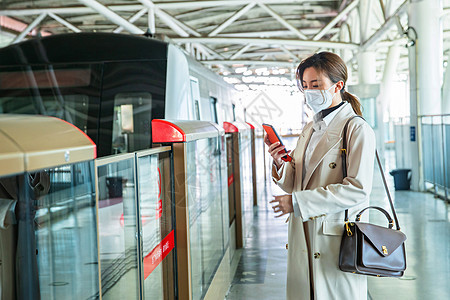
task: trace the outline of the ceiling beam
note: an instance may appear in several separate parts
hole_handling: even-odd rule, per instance
[[[198,43],[194,45],[196,46],[196,47],[207,54],[207,56],[210,56],[215,57],[221,59],[225,59],[225,57],[224,56],[220,54],[208,47],[202,44]]]
[[[130,18],[127,20],[131,23],[133,23],[143,16],[148,10],[147,8],[143,8],[135,14]],[[120,26],[113,31],[115,33],[119,33],[123,31],[124,29],[124,27]]]
[[[81,32],[81,30],[75,26],[57,15],[53,13],[49,13],[48,15],[55,20],[66,27],[77,33],[80,32]]]
[[[18,43],[24,39],[27,34],[31,32],[36,26],[38,26],[47,15],[46,13],[43,13],[40,15],[21,32],[11,43],[12,44]]]
[[[231,55],[229,59],[233,60],[234,59],[235,59],[240,56],[249,49],[252,45],[253,44],[247,44],[235,53],[232,55]]]
[[[155,4],[150,0],[137,0],[140,2],[146,7],[150,9],[153,9],[156,15],[167,25],[178,34],[181,36],[185,37],[189,36],[189,33],[195,36],[200,36],[202,35],[187,25],[177,19],[165,11],[161,9]]]
[[[193,38],[172,38],[173,41],[177,43],[198,43],[221,44],[246,44],[250,43],[256,45],[269,45],[267,46],[275,45],[276,48],[278,45],[291,46],[314,48],[346,49],[352,50],[353,49],[357,49],[359,47],[357,44],[351,43],[334,42],[324,41],[299,40],[297,39],[270,39],[248,38],[215,37],[197,37]]]
[[[165,24],[171,28],[174,32],[183,37],[188,37],[189,33],[181,27],[179,23],[172,17],[167,13],[158,8],[152,1],[148,0],[137,0],[148,9],[154,9],[155,13]]]
[[[328,33],[330,29],[334,27],[338,22],[346,16],[359,4],[359,0],[355,0],[352,2],[334,18],[318,33],[313,37],[313,40],[320,40],[324,35]]]
[[[232,24],[232,23],[243,15],[256,5],[257,4],[253,2],[251,3],[250,3],[238,11],[225,21],[225,22],[218,26],[212,31],[207,35],[209,36],[215,36],[220,32],[222,31],[227,27]]]
[[[235,32],[225,33],[217,35],[219,37],[273,37],[288,36],[292,36],[292,31],[286,30],[272,30],[268,31],[264,31],[246,32]],[[317,34],[318,32],[321,28],[303,28],[302,31],[305,34]],[[340,29],[338,28],[333,28],[328,31],[333,34],[338,33]]]
[[[240,6],[248,4],[252,2],[267,4],[291,4],[293,3],[302,4],[306,1],[302,0],[197,0],[195,1],[189,1],[169,2],[165,2],[155,3],[161,8],[169,9],[192,8],[219,7],[228,6]],[[330,0],[313,0],[316,2],[326,2]]]
[[[142,34],[145,32],[144,31],[133,24],[129,22],[111,10],[107,7],[94,0],[77,0],[81,3],[91,8],[112,22],[120,26],[124,27],[124,29],[134,34]]]
[[[148,8],[148,28],[151,34],[154,35],[156,33],[156,29],[155,14],[154,8]]]
[[[304,0],[211,0],[207,1],[192,1],[170,2],[158,2],[153,4],[160,9],[192,9],[210,7],[239,6],[246,5],[252,2],[267,4],[290,4],[294,3],[303,4]],[[88,14],[96,11],[92,8],[83,6],[77,6],[75,7],[52,7],[42,8],[20,9],[12,9],[0,10],[0,15],[16,16],[35,15],[45,12],[47,13],[52,12],[56,14]],[[114,4],[106,6],[111,10],[116,11],[133,12],[141,9],[143,5],[135,4],[130,4],[126,5],[122,4]],[[315,0],[315,2],[325,2],[330,0]]]
[[[288,67],[293,67],[294,64],[292,62],[280,61],[276,61],[272,60],[270,61],[266,60],[264,61],[260,60],[256,61],[252,60],[203,60],[200,62],[205,64],[212,65],[260,65],[267,66]]]
[[[302,39],[303,39],[305,40],[309,38],[301,32],[296,28],[290,24],[283,18],[273,10],[264,4],[262,3],[258,3],[258,5],[262,8],[279,22],[284,26],[287,28]]]
[[[399,17],[407,11],[409,0],[405,0],[398,8],[386,21],[369,39],[362,43],[360,50],[361,51],[367,50],[369,48],[374,44],[384,37],[385,34],[390,30],[392,26],[396,26],[398,21],[397,17]]]
[[[285,53],[289,55],[294,61],[294,62],[299,60],[299,58],[292,52],[284,46],[282,45],[280,45],[280,49]]]

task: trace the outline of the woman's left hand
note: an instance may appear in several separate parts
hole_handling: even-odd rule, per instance
[[[289,213],[294,212],[292,200],[292,195],[284,195],[280,196],[274,196],[275,200],[270,201],[270,203],[275,203],[273,207],[275,213],[281,212],[282,213],[274,217],[276,217],[277,218]]]

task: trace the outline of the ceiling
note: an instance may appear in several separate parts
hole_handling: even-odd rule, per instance
[[[39,34],[43,35],[73,32],[119,32],[129,34],[143,34],[147,31],[160,39],[170,40],[178,44],[207,66],[219,73],[233,79],[237,83],[242,82],[242,73],[274,76],[282,78],[292,79],[295,66],[304,58],[314,52],[322,50],[331,50],[341,55],[347,62],[353,71],[357,72],[355,57],[361,51],[372,50],[377,52],[377,72],[381,74],[389,45],[395,44],[405,45],[408,39],[402,34],[407,25],[407,11],[408,1],[402,0],[222,0],[178,1],[122,0],[30,0],[26,1],[10,0],[0,0],[0,47]],[[403,48],[398,71],[406,73],[408,66],[407,49]],[[444,24],[444,38],[447,31]]]

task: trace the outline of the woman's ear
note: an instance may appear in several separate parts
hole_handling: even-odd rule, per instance
[[[344,87],[344,82],[342,80],[338,80],[340,81],[336,82],[336,87],[334,88],[334,92],[337,93],[339,93]]]
[[[344,82],[341,80],[342,81],[338,81],[336,84],[335,93],[339,92],[343,89],[344,85]]]

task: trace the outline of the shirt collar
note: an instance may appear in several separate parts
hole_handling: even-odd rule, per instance
[[[314,123],[319,123],[317,122],[324,121],[326,125],[327,127],[338,112],[340,110],[339,108],[343,106],[344,102],[343,100],[340,104],[334,107],[323,110],[313,116]],[[324,115],[325,115],[325,117],[321,117]]]

